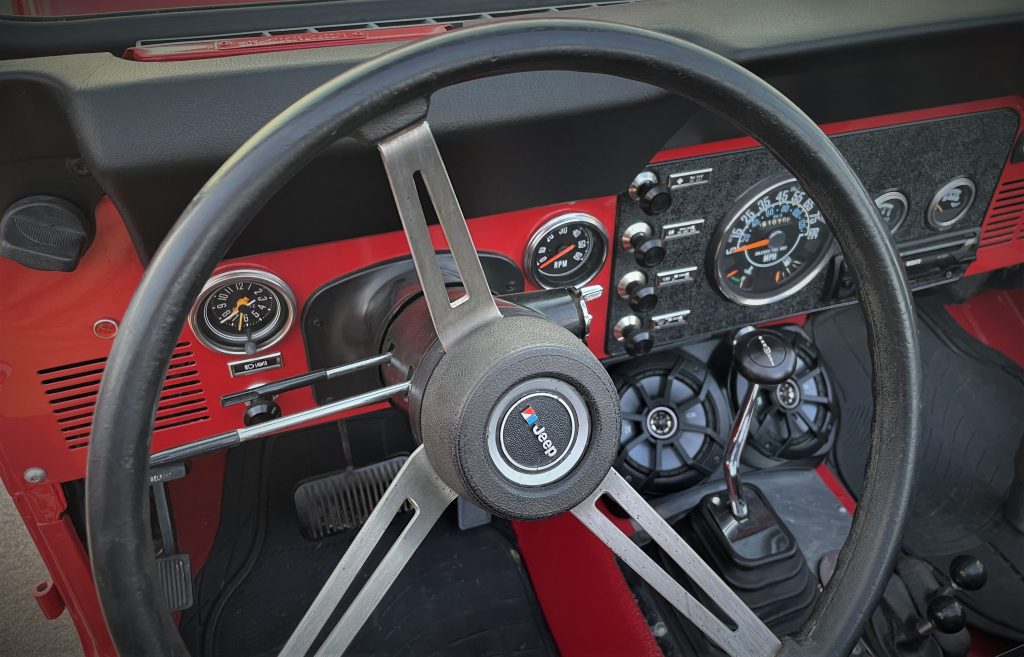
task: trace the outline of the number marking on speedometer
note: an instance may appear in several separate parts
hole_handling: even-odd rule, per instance
[[[832,244],[832,238],[821,212],[793,178],[785,178],[767,182],[752,193],[744,195],[730,212],[718,230],[718,237],[712,257],[716,283],[727,297],[743,305],[763,305],[791,295],[811,281],[824,265]]]

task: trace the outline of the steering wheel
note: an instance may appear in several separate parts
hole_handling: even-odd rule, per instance
[[[416,324],[429,338],[417,353],[410,347],[401,357],[415,360],[414,374],[399,387],[407,397],[413,433],[421,440],[282,651],[286,655],[341,655],[442,511],[459,494],[503,518],[540,519],[568,510],[725,652],[733,656],[849,654],[884,589],[900,541],[915,469],[921,375],[912,302],[901,262],[868,194],[839,152],[809,118],[773,88],[740,66],[693,44],[640,29],[587,21],[528,19],[468,28],[399,48],[349,70],[306,95],[250,138],[211,178],[186,209],[152,261],[124,317],[102,381],[88,462],[87,505],[89,548],[100,601],[116,647],[121,655],[188,655],[158,585],[148,513],[148,470],[155,407],[173,348],[202,285],[250,219],[288,179],[337,138],[351,135],[376,144],[383,158],[424,296],[397,320]],[[536,315],[502,313],[491,296],[474,246],[424,114],[432,93],[455,83],[496,75],[542,69],[603,73],[641,81],[688,98],[726,118],[764,144],[818,202],[856,280],[869,335],[875,413],[864,492],[833,575],[803,628],[794,636],[778,638],[611,467],[621,433],[618,396],[603,366],[577,337]],[[732,622],[724,623],[661,569],[594,506],[604,494],[614,499],[718,606]],[[412,519],[332,630],[325,626],[389,523],[407,500],[415,508]],[[529,461],[531,450],[551,450],[526,417],[515,417],[524,400],[548,418],[549,441],[559,454],[554,464],[509,470],[496,446]],[[445,285],[423,217],[432,209],[439,219],[462,277],[463,290],[452,293]]]

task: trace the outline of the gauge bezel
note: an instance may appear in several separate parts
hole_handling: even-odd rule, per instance
[[[899,199],[903,203],[904,209],[900,216],[894,224],[889,227],[890,234],[894,234],[908,216],[910,210],[909,199],[904,193],[897,189],[891,189],[881,194],[873,199],[875,206],[880,210],[880,205],[894,199]]]
[[[722,252],[725,240],[730,229],[754,200],[768,194],[777,188],[794,183],[801,184],[791,174],[779,174],[781,175],[766,179],[756,184],[738,198],[727,215],[728,219],[719,223],[712,245],[709,267],[713,273],[715,284],[719,291],[731,301],[744,306],[764,306],[787,298],[804,289],[821,273],[837,249],[835,239],[831,232],[831,226],[826,218],[824,223],[829,229],[829,244],[819,255],[817,260],[789,287],[776,294],[766,297],[751,298],[732,290],[724,281],[718,263],[718,256]]]
[[[977,196],[977,189],[975,183],[968,176],[957,176],[940,187],[933,197],[926,210],[926,220],[930,228],[939,231],[943,231],[948,230],[965,217],[966,213],[972,208]],[[935,217],[934,207],[945,193],[951,188],[960,186],[965,185],[971,189],[971,197],[969,202],[962,208],[960,212],[950,219],[945,221],[938,221]]]
[[[578,288],[592,281],[602,270],[608,258],[609,240],[607,229],[599,220],[589,214],[581,212],[571,212],[558,215],[548,220],[535,230],[527,244],[523,259],[523,269],[528,279],[535,285],[544,289],[555,289],[563,287],[573,287]],[[592,273],[588,274],[586,278],[570,285],[547,284],[537,275],[533,257],[536,249],[545,235],[561,226],[570,223],[583,223],[588,225],[600,239],[600,252],[599,263]]]
[[[203,330],[204,319],[200,315],[204,310],[206,300],[211,291],[227,283],[241,279],[248,280],[256,280],[273,290],[281,300],[281,311],[288,313],[283,322],[276,328],[272,325],[267,327],[262,334],[258,333],[253,334],[253,340],[256,344],[257,353],[273,346],[280,342],[289,331],[294,323],[296,314],[296,304],[294,295],[288,285],[279,277],[265,270],[246,268],[238,268],[223,271],[211,277],[204,285],[189,314],[188,321],[190,328],[195,336],[205,347],[222,354],[235,355],[245,354],[245,343],[231,345],[213,340]]]

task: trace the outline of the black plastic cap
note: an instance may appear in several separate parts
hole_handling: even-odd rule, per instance
[[[648,354],[653,349],[654,343],[654,337],[652,332],[646,329],[634,328],[630,330],[627,330],[624,336],[624,345],[626,352],[633,356],[642,356]]]
[[[636,312],[648,312],[654,309],[658,302],[658,297],[654,287],[647,285],[637,285],[630,291],[628,302],[630,307]]]
[[[638,200],[641,210],[645,213],[652,216],[666,212],[671,207],[672,201],[671,194],[666,186],[661,184],[655,184],[644,188]]]
[[[667,253],[664,243],[662,239],[642,233],[633,237],[631,241],[634,248],[634,256],[637,262],[640,266],[649,267],[658,265],[663,261]]]
[[[987,583],[987,572],[983,563],[976,557],[969,555],[959,555],[952,560],[949,567],[950,578],[954,585],[963,591],[975,591],[980,589]]]
[[[959,632],[966,626],[966,614],[962,605],[954,598],[950,596],[940,595],[929,601],[927,608],[927,617],[937,631],[948,634]]]
[[[793,376],[797,365],[797,355],[794,346],[788,338],[778,331],[767,329],[754,329],[737,337],[734,346],[734,358],[738,371],[749,381],[764,385],[770,385],[782,383]]]
[[[0,255],[35,270],[71,272],[76,268],[92,238],[93,231],[85,215],[78,207],[63,199],[54,196],[38,195],[24,198],[11,205],[0,219]]]
[[[266,422],[277,418],[281,416],[281,409],[275,401],[263,398],[259,398],[250,404],[247,408],[243,416],[243,422],[247,427]]]

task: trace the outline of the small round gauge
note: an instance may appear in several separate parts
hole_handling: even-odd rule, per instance
[[[294,298],[285,283],[274,275],[258,270],[239,269],[221,273],[211,278],[204,287],[190,315],[191,326],[198,339],[206,346],[222,353],[237,354],[247,353],[247,344],[253,352],[264,349],[276,343],[285,335],[294,318]]]
[[[889,229],[891,233],[895,233],[900,226],[907,215],[909,207],[909,203],[906,196],[901,192],[897,190],[892,190],[882,194],[874,199],[875,204],[879,210],[879,214]]]
[[[976,188],[973,181],[965,177],[958,177],[943,185],[935,195],[929,207],[926,215],[929,226],[936,230],[947,230],[964,217],[974,201]]]
[[[570,213],[555,217],[547,222],[531,237],[525,253],[524,268],[531,281],[544,289],[579,286],[593,279],[604,264],[607,255],[608,241],[607,234],[602,224],[592,216],[582,213]]]
[[[756,306],[768,304],[792,295],[808,284],[825,265],[833,244],[831,233],[815,203],[792,177],[767,180],[742,197],[719,226],[711,257],[716,284],[726,297],[742,305]]]

